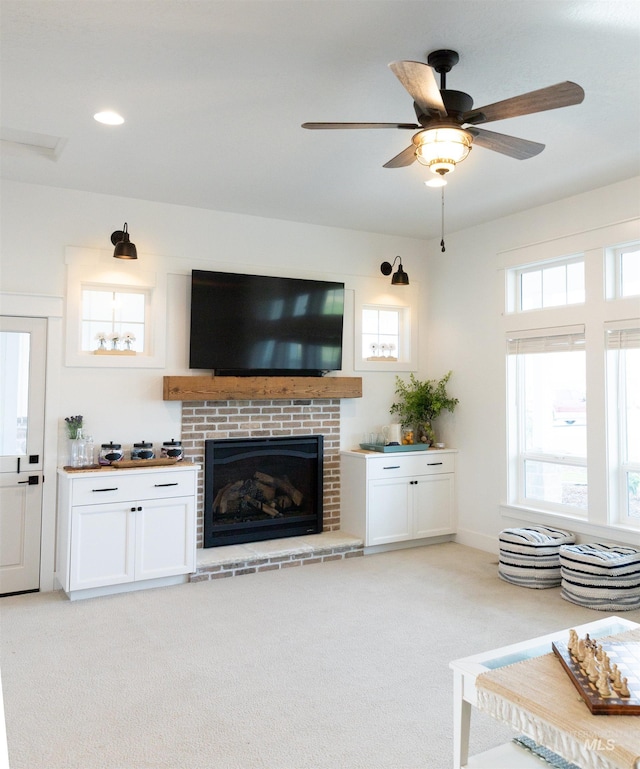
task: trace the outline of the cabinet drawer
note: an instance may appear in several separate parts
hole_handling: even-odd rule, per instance
[[[368,478],[375,479],[447,473],[453,472],[455,459],[453,454],[441,454],[433,452],[426,452],[419,456],[411,455],[411,456],[392,454],[388,456],[367,458]]]
[[[187,470],[180,472],[160,472],[127,474],[126,471],[121,473],[110,472],[90,477],[73,479],[71,506],[151,499],[194,495],[194,472]]]

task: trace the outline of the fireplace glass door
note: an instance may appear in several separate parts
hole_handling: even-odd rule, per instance
[[[323,436],[288,436],[262,438],[210,440],[205,441],[205,480],[204,547],[208,547],[317,533],[322,532],[323,466]]]

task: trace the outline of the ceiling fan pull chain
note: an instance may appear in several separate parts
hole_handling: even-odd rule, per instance
[[[444,231],[444,185],[441,190],[441,198],[442,202],[441,209],[441,240],[440,244],[441,246],[441,250],[444,254],[445,250]]]

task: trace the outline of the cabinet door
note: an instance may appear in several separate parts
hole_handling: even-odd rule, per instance
[[[70,590],[75,590],[131,582],[134,578],[134,513],[130,504],[98,505],[77,506],[72,508],[70,575]]]
[[[366,545],[371,546],[407,540],[412,537],[410,515],[410,492],[413,488],[405,477],[386,480],[374,480],[369,482],[369,509],[368,513]]]
[[[417,479],[417,483],[412,486],[414,490],[414,502],[415,538],[453,533],[454,529],[454,474],[443,474],[442,475],[422,476]]]
[[[195,571],[195,505],[192,497],[180,497],[163,500],[147,500],[137,504],[135,580],[143,580],[189,573]]]

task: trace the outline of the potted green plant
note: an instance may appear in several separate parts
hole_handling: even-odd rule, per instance
[[[435,440],[435,435],[433,430],[432,421],[444,411],[453,411],[458,403],[459,399],[450,397],[447,393],[446,386],[453,372],[449,371],[441,380],[418,380],[412,372],[408,383],[397,377],[395,393],[398,399],[391,406],[390,413],[397,415],[402,426],[406,428],[412,428],[414,433],[413,442],[432,444]]]

